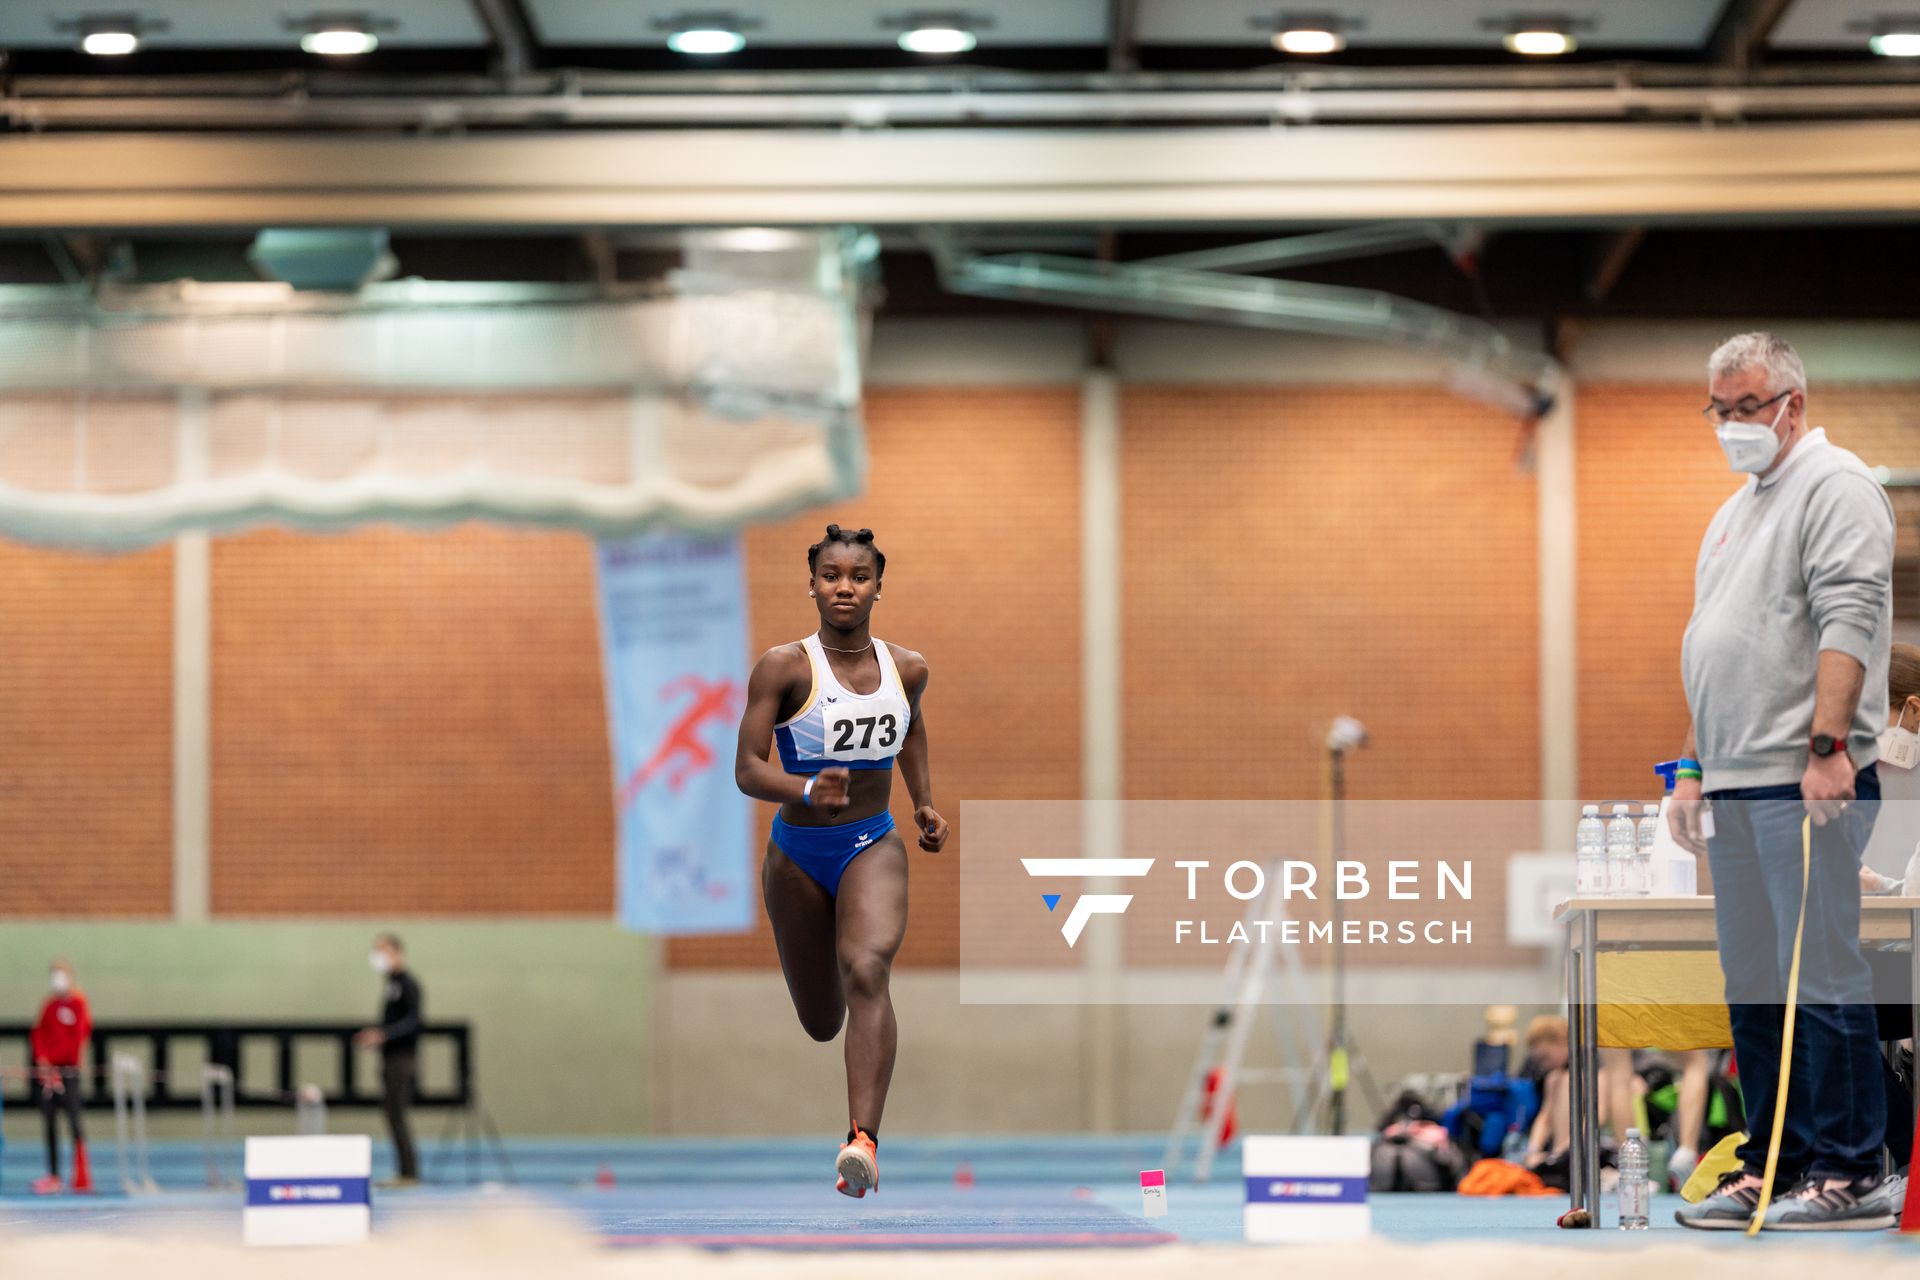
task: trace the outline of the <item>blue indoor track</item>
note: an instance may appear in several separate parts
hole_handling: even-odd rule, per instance
[[[513,1140],[506,1145],[517,1183],[506,1187],[492,1154],[423,1146],[428,1185],[374,1196],[376,1229],[466,1212],[507,1201],[591,1230],[610,1247],[692,1245],[713,1248],[842,1249],[1076,1248],[1236,1242],[1241,1238],[1238,1148],[1225,1152],[1212,1185],[1191,1186],[1177,1172],[1169,1181],[1169,1216],[1149,1221],[1140,1215],[1138,1171],[1161,1164],[1158,1136],[1112,1138],[888,1139],[883,1143],[881,1192],[856,1202],[832,1191],[833,1140]],[[154,1142],[149,1163],[161,1194],[34,1197],[26,1188],[43,1170],[39,1145],[16,1140],[0,1159],[0,1233],[59,1231],[118,1234],[157,1230],[237,1233],[241,1195],[237,1190],[208,1190],[204,1156],[198,1142]],[[1629,1248],[1654,1242],[1752,1248],[1739,1233],[1687,1233],[1672,1223],[1678,1196],[1656,1197],[1649,1233],[1614,1231],[1610,1207],[1602,1230],[1562,1231],[1554,1224],[1566,1198],[1481,1199],[1448,1195],[1382,1195],[1372,1199],[1375,1236],[1399,1243],[1462,1241],[1551,1244],[1584,1248]],[[1892,1233],[1822,1235],[1819,1246],[1900,1250],[1920,1244]],[[92,1152],[97,1183],[118,1187],[117,1157],[110,1143]],[[237,1179],[240,1149],[231,1143],[223,1173]],[[376,1140],[376,1177],[389,1175],[385,1145]]]

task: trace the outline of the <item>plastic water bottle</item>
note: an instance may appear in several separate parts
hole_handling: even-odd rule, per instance
[[[1649,1156],[1647,1147],[1637,1128],[1629,1128],[1618,1151],[1618,1204],[1619,1228],[1623,1230],[1647,1230],[1649,1225]]]
[[[1621,897],[1630,895],[1638,849],[1638,833],[1628,804],[1614,804],[1612,818],[1607,822],[1605,832],[1606,892],[1608,896]]]
[[[1653,856],[1658,837],[1660,822],[1658,804],[1643,804],[1643,815],[1637,825],[1637,845],[1632,893],[1636,896],[1647,896],[1651,894],[1653,883]]]
[[[1603,896],[1606,891],[1605,830],[1599,815],[1599,806],[1595,804],[1584,805],[1576,834],[1576,895],[1583,897]]]

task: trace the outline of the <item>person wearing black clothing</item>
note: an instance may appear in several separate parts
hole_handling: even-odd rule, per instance
[[[392,1186],[411,1186],[418,1182],[417,1158],[408,1113],[416,1085],[417,1048],[422,1020],[422,994],[420,984],[408,970],[402,943],[394,934],[378,935],[368,960],[373,970],[386,976],[380,1026],[364,1029],[355,1036],[356,1045],[381,1048],[384,1107],[396,1153],[397,1178]]]

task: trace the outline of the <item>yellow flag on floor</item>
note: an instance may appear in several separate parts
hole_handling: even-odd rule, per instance
[[[1744,1132],[1726,1136],[1701,1158],[1681,1189],[1682,1198],[1689,1203],[1698,1203],[1710,1195],[1724,1174],[1740,1166],[1741,1162],[1736,1149],[1748,1138]]]

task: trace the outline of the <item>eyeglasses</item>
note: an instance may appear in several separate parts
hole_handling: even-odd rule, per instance
[[[1701,410],[1702,416],[1710,423],[1723,423],[1733,418],[1750,419],[1763,410],[1793,393],[1793,389],[1789,388],[1763,401],[1757,401],[1751,396],[1744,397],[1734,405],[1728,406],[1716,400]]]

